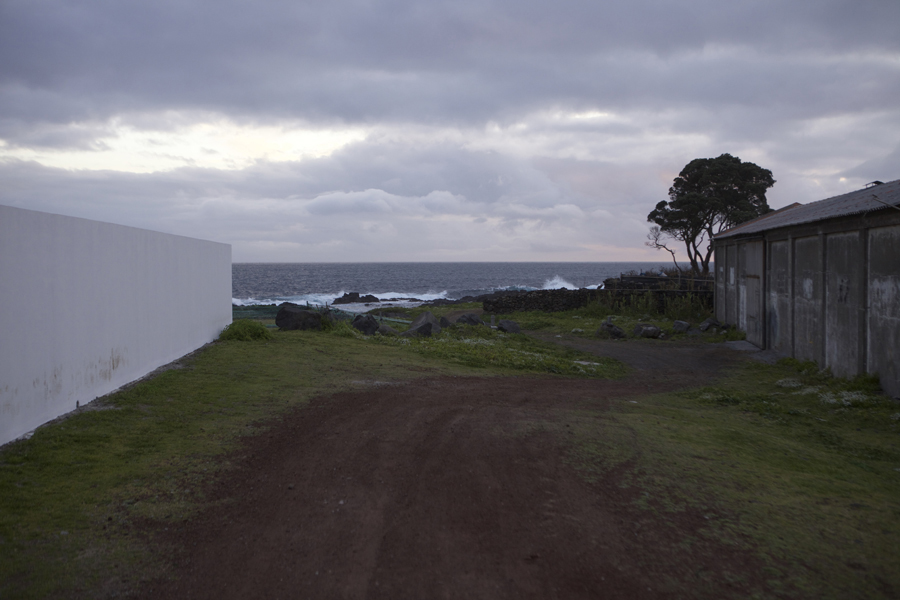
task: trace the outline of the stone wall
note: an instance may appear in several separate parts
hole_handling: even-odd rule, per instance
[[[649,294],[656,300],[657,308],[661,313],[665,308],[667,299],[692,295],[701,299],[711,309],[714,294],[710,291],[626,289],[611,289],[597,290],[586,289],[572,290],[565,289],[551,290],[541,290],[496,296],[483,299],[483,308],[486,313],[501,314],[524,311],[558,312],[581,308],[593,302],[605,303],[613,308],[628,302],[635,295]]]
[[[581,289],[577,290],[558,289],[560,290],[540,290],[500,296],[483,300],[484,311],[488,313],[501,314],[522,311],[533,311],[554,312],[570,310],[582,307],[599,298],[596,290]]]

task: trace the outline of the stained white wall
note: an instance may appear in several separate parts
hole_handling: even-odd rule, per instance
[[[231,245],[0,205],[0,445],[14,439],[41,424],[132,381],[212,341],[231,320]]]

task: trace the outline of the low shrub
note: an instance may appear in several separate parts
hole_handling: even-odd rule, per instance
[[[272,332],[264,325],[258,321],[247,319],[239,319],[226,326],[220,334],[219,341],[244,341],[267,340],[273,337]]]

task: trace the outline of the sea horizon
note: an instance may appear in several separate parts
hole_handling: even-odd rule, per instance
[[[664,261],[479,261],[455,262],[415,261],[393,262],[371,262],[259,263],[233,263],[233,304],[240,306],[293,302],[298,304],[329,305],[345,294],[354,292],[398,305],[408,305],[440,299],[451,300],[503,291],[529,291],[543,289],[596,289],[602,287],[604,280],[631,271],[656,272],[667,267]]]

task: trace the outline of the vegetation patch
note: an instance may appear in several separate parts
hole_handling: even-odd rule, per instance
[[[424,312],[430,312],[438,318],[445,316],[451,313],[468,312],[480,312],[483,307],[482,302],[472,302],[466,303],[449,304],[441,306],[433,306],[425,305],[409,309],[408,312],[410,320],[414,319]]]
[[[703,321],[712,316],[711,312],[698,310],[688,316],[677,310],[673,319],[671,314],[661,314],[649,308],[645,311],[642,302],[630,309],[617,312],[600,303],[594,303],[585,307],[568,311],[550,313],[538,311],[517,312],[498,316],[499,319],[508,319],[516,321],[523,330],[591,338],[597,337],[597,331],[602,323],[608,320],[623,330],[628,338],[634,337],[633,330],[637,324],[649,324],[660,328],[666,340],[706,342],[720,342],[746,339],[745,333],[733,328],[724,331],[718,328],[711,328],[701,333],[698,328]],[[684,320],[691,324],[693,330],[689,333],[677,333],[674,329],[674,320]]]
[[[426,338],[381,338],[384,343],[400,345],[423,355],[471,367],[501,369],[581,377],[619,378],[627,374],[627,369],[620,361],[541,342],[522,334],[508,334],[482,326],[456,326],[444,330],[437,336]]]
[[[259,321],[248,319],[240,319],[233,322],[224,328],[219,337],[219,341],[245,341],[268,340],[272,338],[273,334],[264,324]]]
[[[727,544],[756,551],[768,566],[771,588],[778,596],[828,598],[893,598],[900,590],[900,526],[900,405],[879,392],[876,379],[866,376],[849,380],[832,377],[812,364],[788,359],[774,366],[752,363],[744,365],[714,386],[614,402],[615,409],[569,414],[571,428],[577,435],[569,453],[571,463],[590,481],[597,481],[613,469],[626,467],[625,482],[641,491],[636,502],[646,510],[669,514],[691,511],[704,519],[703,536],[711,536]]]

